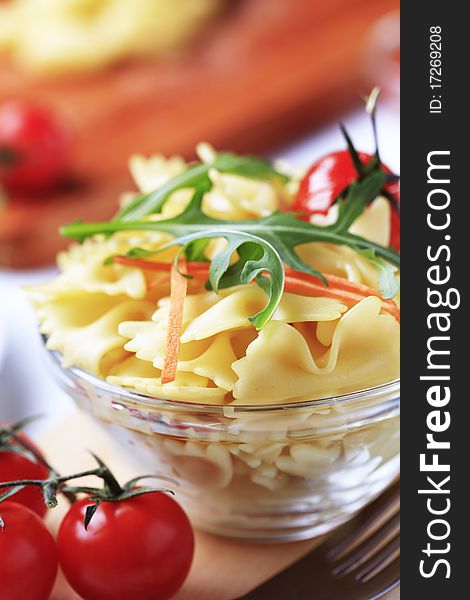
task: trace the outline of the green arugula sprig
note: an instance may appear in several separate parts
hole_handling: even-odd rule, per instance
[[[156,250],[151,251],[140,248],[132,248],[127,253],[127,257],[138,258],[151,256],[171,246],[181,246],[186,255],[196,260],[203,260],[203,251],[210,238],[226,238],[228,246],[212,260],[209,272],[209,285],[214,289],[247,282],[256,279],[268,293],[268,303],[262,311],[250,319],[259,330],[271,319],[282,297],[284,281],[284,264],[298,271],[312,275],[327,284],[322,274],[303,261],[297,253],[297,246],[312,242],[323,242],[348,246],[358,251],[365,251],[368,258],[385,273],[387,261],[399,266],[399,255],[391,248],[387,248],[350,233],[348,229],[368,205],[380,192],[384,184],[386,175],[381,171],[373,171],[350,186],[345,198],[340,200],[338,217],[335,223],[326,227],[318,226],[298,219],[294,214],[277,212],[260,219],[237,221],[215,219],[202,212],[201,206],[204,195],[212,185],[208,175],[209,168],[213,167],[223,171],[261,179],[286,178],[261,159],[224,154],[219,156],[211,165],[195,165],[151,194],[136,199],[119,213],[113,221],[102,223],[86,223],[76,222],[61,228],[61,234],[82,242],[88,237],[98,234],[109,235],[119,231],[158,231],[167,233],[175,237],[172,241]],[[174,190],[195,187],[191,202],[181,214],[167,220],[147,220],[141,218],[159,211]],[[384,297],[389,297],[394,291],[389,278],[381,278],[386,284],[383,289]],[[239,258],[235,265],[230,265],[230,258],[236,250]],[[263,276],[264,271],[270,274],[269,280]]]
[[[228,173],[256,179],[270,179],[277,178],[284,183],[288,180],[288,176],[275,169],[270,163],[258,157],[242,156],[230,153],[220,153],[212,163],[197,163],[191,166],[185,171],[172,179],[153,192],[137,197],[119,211],[113,221],[132,221],[150,214],[160,212],[171,194],[180,189],[192,188],[201,189],[210,189],[212,183],[209,177],[209,169],[215,169],[222,173]]]
[[[165,245],[162,249],[181,244],[181,249],[175,260],[177,265],[180,253],[185,253],[185,249],[197,240],[224,237],[228,243],[212,260],[209,270],[208,288],[217,292],[219,288],[230,287],[241,283],[245,284],[261,278],[264,273],[268,272],[270,276],[263,288],[268,295],[268,302],[262,311],[248,318],[259,331],[271,319],[278,306],[283,293],[285,276],[283,263],[279,254],[273,245],[260,237],[241,231],[220,228],[202,233],[198,232],[179,237]],[[234,265],[230,265],[231,257],[236,251],[240,258]],[[141,257],[143,253],[138,253]],[[135,256],[135,252],[131,255]]]

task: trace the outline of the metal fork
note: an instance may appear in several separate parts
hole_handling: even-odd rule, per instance
[[[399,563],[400,545],[399,483],[396,483],[350,521],[336,529],[326,541],[295,563],[239,600],[374,600],[381,597],[399,583],[400,567]]]

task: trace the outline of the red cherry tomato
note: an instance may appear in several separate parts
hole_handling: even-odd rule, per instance
[[[348,149],[343,151],[333,152],[321,158],[312,165],[302,180],[292,209],[311,215],[316,214],[326,214],[337,198],[359,177]],[[395,207],[392,207],[392,221],[390,245],[396,249],[400,250],[400,219],[399,214]],[[384,189],[399,206],[400,198],[399,185],[395,182],[385,184]],[[373,155],[362,152],[358,152],[359,158],[363,164],[368,164]],[[388,167],[382,164],[382,168],[387,175],[392,173]]]
[[[50,112],[42,108],[23,102],[15,102],[11,101],[0,106],[0,182],[9,191],[23,191],[32,192],[46,190],[56,185],[62,178],[66,169],[68,157],[68,135]]]
[[[4,529],[0,529],[0,600],[48,600],[56,577],[58,565],[56,544],[52,535],[38,516],[30,510],[20,505],[8,501],[0,504],[0,514],[4,522]]]
[[[21,479],[47,479],[49,474],[48,469],[42,464],[35,461],[34,457],[30,457],[14,451],[8,451],[8,446],[3,446],[0,455],[0,482],[11,481]],[[29,486],[24,489],[13,496],[9,501],[23,505],[32,510],[42,518],[47,511],[41,491],[38,487]],[[17,434],[34,447],[35,447],[29,438],[23,434]]]
[[[86,498],[79,501],[71,507],[61,524],[57,540],[61,567],[69,583],[78,594],[86,600],[127,600],[134,598],[141,600],[164,600],[172,597],[182,585],[188,573],[192,561],[194,545],[193,532],[186,514],[171,497],[161,492],[151,492],[116,502],[102,501],[86,530],[83,525],[86,507],[93,503]]]

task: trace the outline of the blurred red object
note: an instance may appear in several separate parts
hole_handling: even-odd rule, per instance
[[[22,101],[10,102],[0,105],[0,184],[4,186],[8,192],[18,191],[32,193],[52,189],[62,180],[66,171],[68,159],[68,137],[64,129],[51,112],[39,106]]]

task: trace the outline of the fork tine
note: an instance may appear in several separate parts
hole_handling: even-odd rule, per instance
[[[369,585],[374,584],[375,589],[380,589],[380,592],[374,594],[369,596],[369,600],[376,600],[381,597],[400,583],[400,558],[398,557],[393,561],[371,580],[367,583],[360,584],[365,588]]]
[[[382,504],[375,504],[375,509],[368,519],[350,534],[342,540],[328,552],[328,559],[335,561],[351,551],[371,535],[385,522],[392,516],[399,512],[400,492],[398,486],[395,486],[390,490],[391,494],[385,498]]]
[[[379,573],[400,555],[400,537],[398,534],[391,542],[376,555],[372,559],[369,563],[364,566],[356,575],[356,579],[362,582],[366,582],[370,580]]]
[[[354,549],[353,554],[338,566],[333,569],[333,574],[337,576],[346,575],[365,563],[368,559],[379,551],[399,533],[400,529],[400,515],[396,514],[390,521],[373,533],[373,535],[360,545]]]

